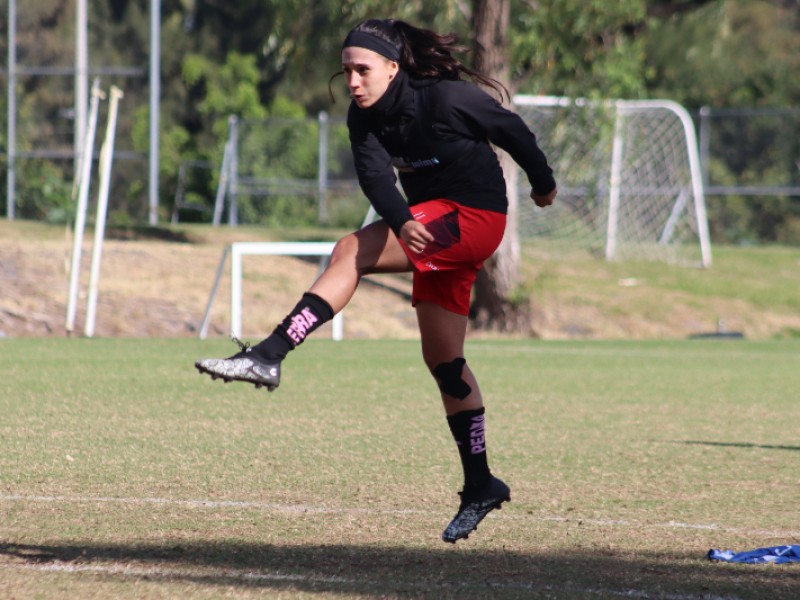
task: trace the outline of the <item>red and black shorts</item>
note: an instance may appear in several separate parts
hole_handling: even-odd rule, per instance
[[[467,207],[446,199],[436,199],[414,205],[411,210],[415,220],[424,224],[435,238],[421,253],[412,252],[401,240],[401,245],[415,268],[413,275],[412,306],[424,301],[436,304],[450,311],[464,315],[469,313],[471,291],[477,275],[484,261],[492,256],[502,240],[505,231],[506,215],[488,210]]]

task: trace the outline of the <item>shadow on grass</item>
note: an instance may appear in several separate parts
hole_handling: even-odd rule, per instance
[[[395,547],[379,545],[321,545],[283,546],[228,542],[194,543],[176,542],[160,544],[0,544],[0,555],[35,569],[86,572],[95,575],[175,582],[214,587],[222,586],[272,591],[343,594],[361,597],[468,598],[611,598],[621,597],[686,599],[693,598],[752,598],[777,597],[799,597],[800,580],[793,566],[737,565],[707,562],[704,557],[677,553],[615,553],[609,550],[591,551],[581,547],[562,555],[524,554],[499,550],[473,550],[465,544],[440,549]]]
[[[777,450],[800,451],[800,446],[773,445],[765,444],[760,444],[741,442],[720,442],[691,440],[686,440],[682,441],[675,441],[672,443],[688,445],[699,445],[719,447],[749,448]]]

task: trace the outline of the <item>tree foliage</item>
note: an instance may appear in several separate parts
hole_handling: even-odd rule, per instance
[[[702,7],[695,12],[652,21],[647,37],[646,53],[648,57],[647,84],[650,95],[668,97],[690,107],[709,106],[718,107],[793,106],[800,104],[800,86],[793,74],[800,73],[800,22],[797,9],[785,8],[765,2],[715,2]]]
[[[674,99],[695,110],[701,106],[724,107],[798,106],[800,97],[800,34],[800,4],[795,0],[615,0],[509,0],[507,80],[513,91],[554,95],[637,98],[658,97]],[[447,0],[437,3],[415,0],[162,0],[161,203],[168,208],[175,191],[177,168],[183,160],[221,160],[229,113],[256,118],[284,112],[312,116],[322,109],[341,117],[348,105],[342,80],[334,80],[337,103],[330,105],[327,86],[330,76],[338,70],[341,38],[352,25],[366,17],[397,17],[418,25],[457,33],[468,45],[472,45],[473,1]],[[102,74],[104,86],[119,85],[126,93],[121,105],[118,141],[120,148],[146,152],[150,0],[89,0],[91,66],[94,72],[110,66],[132,67],[139,73]],[[70,76],[18,76],[18,151],[46,148],[70,149],[73,138],[72,125],[73,85]],[[18,0],[17,57],[20,66],[69,68],[73,64],[76,0]],[[59,180],[68,188],[72,177],[72,161],[30,161],[18,183],[23,214],[40,215],[60,208],[54,193],[33,190],[38,179]],[[115,191],[116,209],[139,218],[145,214],[146,190],[141,163],[123,163],[114,170],[126,183]],[[783,236],[772,215],[759,223],[759,215],[770,212],[756,202],[742,203],[754,207],[745,221],[753,235]],[[736,167],[733,162],[711,166],[720,181],[741,179],[768,172],[768,165]],[[786,199],[780,209],[791,214],[798,201]],[[1,111],[0,141],[5,138],[5,110]],[[1,37],[0,48],[6,57],[8,39]],[[5,32],[7,13],[2,11],[0,27]]]
[[[622,0],[615,2],[576,0],[542,0],[516,3],[512,18],[511,43],[511,57],[514,78],[520,81],[520,90],[524,92],[577,97],[638,97],[643,94],[642,66],[645,59],[641,37],[636,37],[634,24],[639,23],[644,19],[646,8],[645,0]]]

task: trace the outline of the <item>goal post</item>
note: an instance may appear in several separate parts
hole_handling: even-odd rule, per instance
[[[687,111],[677,103],[667,100],[630,101],[626,100],[595,101],[557,97],[516,95],[514,99],[515,108],[536,134],[554,169],[559,186],[559,199],[544,211],[523,200],[530,190],[520,188],[520,237],[524,239],[543,239],[549,242],[562,242],[570,248],[583,247],[609,260],[639,258],[711,267],[712,259],[697,141],[693,122]]]
[[[256,255],[261,256],[304,256],[328,258],[331,254],[335,245],[335,242],[237,242],[224,249],[215,278],[199,334],[200,339],[206,339],[213,304],[228,256],[230,256],[230,335],[237,338],[242,337],[243,305],[242,283],[243,275],[243,257]],[[339,341],[343,339],[343,312],[339,311],[332,319],[332,340]]]

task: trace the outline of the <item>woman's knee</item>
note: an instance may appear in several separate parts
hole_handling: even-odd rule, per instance
[[[334,246],[330,258],[331,262],[345,261],[354,261],[358,253],[358,241],[354,233],[351,233],[338,240]]]
[[[471,372],[466,365],[466,360],[462,357],[458,357],[453,360],[448,362],[442,362],[429,368],[439,388],[442,393],[460,400],[466,399],[473,392],[473,386],[469,383],[474,382],[474,378]]]
[[[339,240],[335,245],[332,251],[330,259],[330,267],[335,267],[339,268],[344,267],[351,269],[360,277],[368,273],[368,269],[373,263],[368,250],[368,245],[358,236],[358,232],[347,235]]]

